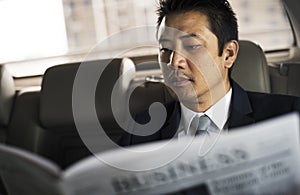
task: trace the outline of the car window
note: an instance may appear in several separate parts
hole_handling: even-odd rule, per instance
[[[61,0],[45,0],[41,1],[37,0],[28,0],[24,1],[12,0],[2,0],[0,3],[0,23],[1,27],[0,34],[0,63],[24,60],[65,54],[68,50],[67,37],[65,30],[65,23]]]
[[[69,60],[69,56],[80,55],[84,55],[98,43],[119,32],[130,28],[150,25],[155,27],[156,21],[156,0],[148,0],[146,1],[136,0],[28,0],[24,1],[12,0],[2,0],[0,3],[0,22],[1,26],[0,37],[0,63],[9,63],[13,65],[9,68],[14,76],[25,76],[37,74],[41,74],[47,66],[58,61]],[[291,46],[294,42],[293,35],[289,22],[280,0],[230,0],[234,10],[237,14],[239,25],[240,39],[249,39],[260,44],[265,51],[285,49]],[[146,32],[148,36],[143,36],[143,40],[137,38],[130,40],[122,40],[109,48],[117,51],[118,49],[131,48],[143,41],[147,43],[152,42],[155,44],[155,34],[152,32]],[[141,51],[135,55],[142,55],[154,54],[158,51],[154,48]],[[33,59],[46,59],[47,62],[34,62]],[[54,57],[59,60],[47,60],[49,57]],[[22,70],[21,65],[27,67]],[[45,67],[41,68],[42,63]],[[31,64],[32,68],[28,68]]]
[[[285,11],[280,0],[250,0],[229,0],[231,4],[237,15],[239,26],[239,35],[241,39],[251,40],[260,44],[263,50],[278,50],[288,48],[293,45],[294,41],[293,35],[289,21]]]

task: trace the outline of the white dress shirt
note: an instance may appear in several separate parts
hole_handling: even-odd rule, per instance
[[[208,133],[217,134],[221,133],[219,132],[223,130],[225,130],[222,132],[227,132],[227,122],[229,115],[229,111],[232,93],[232,89],[230,87],[230,90],[221,99],[205,112],[204,113],[200,112],[200,113],[192,111],[181,103],[180,102],[181,108],[181,120],[179,126],[178,134],[178,138],[180,138],[189,135],[194,135],[195,130],[196,126],[195,124],[192,124],[193,118],[196,116],[201,117],[202,115],[206,115],[210,118],[211,122],[211,123],[208,129]]]

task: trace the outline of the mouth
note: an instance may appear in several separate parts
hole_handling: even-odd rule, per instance
[[[181,87],[192,83],[190,82],[193,82],[193,80],[187,77],[175,77],[170,80],[172,85],[176,87]]]

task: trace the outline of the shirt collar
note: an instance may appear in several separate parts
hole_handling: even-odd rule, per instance
[[[222,98],[204,113],[217,125],[217,126],[220,130],[223,129],[228,119],[229,113],[230,104],[232,95],[232,88],[230,88],[230,90],[226,93],[224,97]]]
[[[181,103],[180,102],[182,117],[181,127],[186,131],[190,125],[192,120],[196,115],[201,116],[205,114],[207,115],[218,128],[220,130],[224,129],[224,127],[227,121],[229,114],[229,109],[231,100],[232,92],[232,88],[230,88],[230,90],[221,99],[205,112],[203,113],[194,112],[194,111],[188,108]]]

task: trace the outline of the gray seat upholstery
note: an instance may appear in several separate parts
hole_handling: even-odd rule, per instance
[[[242,40],[238,42],[240,46],[237,58],[231,71],[231,77],[246,90],[250,91],[259,92],[264,92],[269,93],[271,92],[270,79],[266,58],[263,51],[260,46],[250,41]]]
[[[59,165],[64,168],[84,157],[91,154],[81,139],[76,128],[72,110],[72,93],[74,80],[81,62],[71,64],[54,66],[48,69],[44,75],[41,91],[37,90],[21,91],[16,98],[16,104],[12,118],[12,123],[9,130],[8,143],[37,153],[54,161]],[[104,66],[108,64],[98,82],[95,97],[95,104],[98,118],[106,133],[112,140],[117,140],[123,131],[113,118],[111,103],[111,95],[112,89],[120,75],[125,71],[127,78],[123,79],[118,89],[121,93],[125,93],[125,89],[127,89],[129,82],[134,75],[134,65],[132,61],[128,59],[117,59],[100,60],[87,62],[83,65]],[[83,113],[83,121],[89,122],[89,113]],[[116,101],[123,105],[122,97],[120,95]],[[87,80],[90,75],[86,75]],[[119,114],[122,115],[121,108]],[[100,148],[104,150],[108,148]]]
[[[13,110],[8,128],[7,139],[6,143],[9,145],[13,145],[27,150],[29,151],[36,152],[38,145],[39,133],[42,127],[40,126],[38,112],[39,114],[40,90],[39,86],[34,88],[25,88],[19,91],[16,96]]]
[[[58,195],[63,194],[63,190],[59,183],[61,176],[61,172],[59,168],[53,164],[28,152],[9,146],[0,145],[0,159],[2,159],[0,162],[0,173],[3,179],[5,186],[7,190],[7,194],[12,195],[28,194],[33,195],[54,195],[52,194]]]
[[[6,69],[4,65],[0,65],[0,144],[1,142],[5,142],[6,138],[7,130],[11,115],[15,94],[15,88],[13,78],[10,74]]]
[[[75,63],[55,66],[48,69],[44,75],[42,89],[26,89],[22,90],[17,94],[14,109],[9,127],[9,133],[7,139],[7,144],[12,145],[37,153],[54,161],[63,168],[90,154],[89,150],[85,146],[78,134],[74,121],[72,110],[72,93],[74,80],[81,62]],[[121,84],[117,90],[123,95],[135,73],[135,67],[132,61],[128,59],[118,59],[110,60],[103,60],[91,61],[84,63],[99,66],[104,66],[109,64],[104,71],[98,82],[95,97],[95,104],[99,120],[107,132],[106,132],[113,140],[117,140],[120,135],[122,130],[113,118],[112,110],[110,105],[112,88],[120,75],[126,72],[126,78],[121,79]],[[123,104],[122,97],[118,96],[116,101]],[[121,106],[118,114],[122,115],[122,105]],[[81,119],[88,121],[88,117]],[[89,79],[89,74],[85,78]]]
[[[10,122],[11,115],[13,107],[14,100],[15,94],[15,88],[13,78],[7,70],[4,65],[0,65],[0,143],[2,143],[6,142],[8,130],[8,126]],[[1,174],[0,176],[0,194],[6,194],[6,190],[2,183]]]
[[[300,97],[300,86],[299,88],[300,80],[300,76],[299,78],[300,72],[300,63],[295,62],[297,63],[283,63],[279,65],[275,65],[271,67],[270,68],[270,72],[272,87],[272,92],[280,94],[291,95]]]
[[[282,67],[286,69],[287,73],[287,81],[286,94],[289,95],[300,96],[300,86],[299,88],[300,80],[300,63],[284,63],[286,64],[282,64]]]

